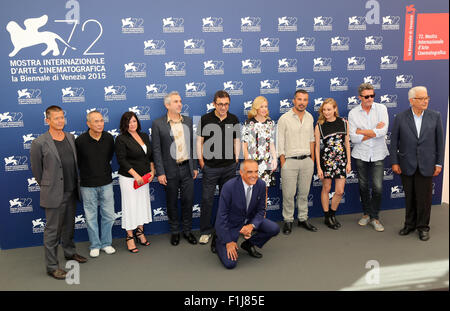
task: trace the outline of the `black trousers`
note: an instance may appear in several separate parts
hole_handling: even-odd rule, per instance
[[[411,228],[415,228],[422,231],[428,231],[430,227],[429,226],[431,212],[432,192],[432,176],[422,176],[420,173],[418,168],[413,176],[407,176],[402,174],[401,178],[405,195],[406,206],[405,227]]]
[[[194,193],[194,180],[191,174],[188,162],[178,167],[178,169],[176,177],[167,179],[166,193],[167,209],[170,230],[172,234],[180,233],[180,223],[178,215],[178,195],[180,191],[182,218],[182,232],[187,233],[191,232],[192,222],[192,212]]]

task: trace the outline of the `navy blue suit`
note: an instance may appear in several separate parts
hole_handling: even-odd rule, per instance
[[[227,258],[226,244],[230,242],[237,242],[241,230],[244,225],[251,224],[255,226],[254,230],[255,234],[249,239],[250,243],[261,248],[271,238],[279,233],[279,226],[274,222],[264,217],[265,211],[266,185],[264,181],[259,179],[252,189],[252,194],[248,209],[246,207],[246,201],[243,183],[241,176],[238,176],[231,179],[224,184],[219,200],[219,204],[216,219],[215,226],[217,237],[216,246],[217,254],[225,267],[230,269],[235,267],[237,262]]]
[[[444,156],[443,130],[440,112],[427,109],[423,113],[421,126],[419,135],[418,135],[412,110],[410,108],[397,115],[394,121],[391,138],[390,153],[392,165],[396,164],[400,165],[402,182],[405,193],[406,208],[405,227],[428,231],[431,211],[432,191],[432,177],[436,165],[443,165]]]

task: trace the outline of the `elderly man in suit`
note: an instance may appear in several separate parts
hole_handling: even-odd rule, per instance
[[[278,225],[265,217],[265,209],[266,185],[264,181],[258,178],[258,163],[253,160],[246,160],[241,163],[240,170],[240,175],[231,179],[224,184],[220,197],[218,210],[215,224],[216,234],[216,249],[218,257],[227,269],[232,269],[236,266],[238,257],[237,249],[238,249],[237,243],[240,233],[244,236],[245,241],[241,244],[241,248],[248,252],[250,256],[257,258],[261,258],[262,254],[257,251],[255,246],[262,248],[265,243],[279,233],[280,229]]]
[[[398,114],[394,121],[391,138],[391,162],[393,172],[401,175],[402,183],[405,191],[406,209],[406,214],[404,228],[400,230],[399,235],[407,235],[418,228],[420,240],[425,241],[429,239],[429,226],[432,198],[432,177],[440,175],[444,158],[443,130],[440,112],[428,109],[429,99],[426,87],[418,86],[409,90],[408,96],[412,108]]]
[[[31,166],[33,175],[40,186],[40,206],[45,209],[46,221],[44,232],[44,242],[47,274],[57,279],[65,279],[67,272],[59,268],[57,250],[60,239],[66,260],[75,260],[80,263],[86,263],[87,259],[77,254],[73,240],[76,208],[76,201],[80,196],[80,192],[76,149],[73,135],[63,131],[65,120],[63,110],[57,106],[51,106],[46,109],[46,121],[50,129],[33,141],[30,152]]]
[[[152,123],[152,140],[156,173],[159,183],[165,186],[166,193],[167,207],[171,236],[171,244],[175,246],[179,244],[180,236],[180,223],[178,219],[178,192],[180,189],[181,197],[182,221],[183,236],[190,244],[197,244],[197,238],[191,233],[192,219],[192,211],[194,191],[194,180],[198,175],[197,163],[193,155],[193,123],[190,117],[181,115],[182,101],[178,92],[174,91],[165,96],[164,103],[168,113]]]

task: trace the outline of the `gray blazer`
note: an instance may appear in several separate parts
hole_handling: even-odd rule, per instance
[[[61,204],[63,199],[64,189],[63,171],[59,155],[50,133],[48,131],[34,140],[33,140],[30,151],[30,161],[33,175],[40,186],[40,206],[47,208],[58,208]],[[74,135],[70,133],[64,132],[72,148],[76,167],[77,175],[78,173],[78,169],[77,158]],[[77,188],[78,200],[80,197],[80,179],[78,175],[77,182]]]
[[[418,135],[414,120],[413,113],[410,108],[396,115],[394,120],[391,137],[390,153],[391,157],[391,165],[399,164],[403,175],[412,176],[418,167],[422,176],[432,176],[436,165],[443,165],[444,157],[443,126],[442,125],[441,116],[439,112],[427,109],[423,112],[423,116],[421,128],[419,137]]]
[[[173,135],[170,124],[167,121],[167,115],[166,115],[152,122],[152,136],[153,156],[156,173],[156,176],[166,175],[166,178],[173,178],[176,176],[177,168],[176,160],[171,155],[170,149],[173,148],[173,154],[175,154],[175,145]],[[191,117],[183,116],[184,136],[189,155],[189,165],[192,176],[193,176],[193,170],[197,170],[198,166],[198,162],[194,158],[193,133],[193,125]]]

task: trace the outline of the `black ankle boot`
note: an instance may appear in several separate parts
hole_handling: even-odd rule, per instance
[[[330,209],[329,214],[330,212],[330,218],[333,223],[334,223],[337,228],[340,228],[341,226],[341,225],[337,219],[336,220],[335,213],[337,212]]]
[[[338,229],[336,225],[333,221],[331,217],[330,216],[330,212],[324,212],[325,216],[325,220],[324,223],[330,228],[336,230]]]

